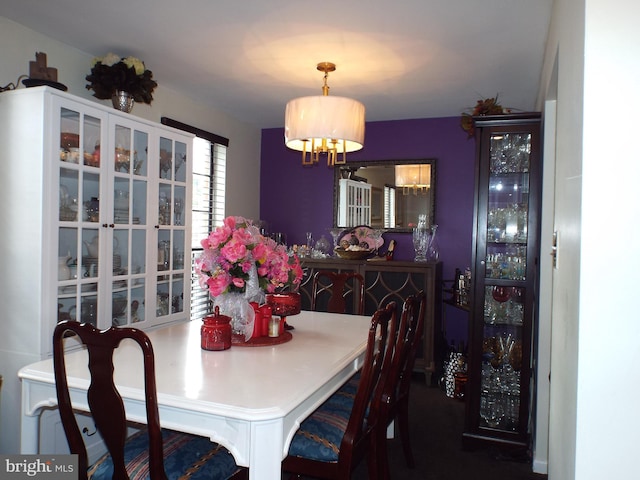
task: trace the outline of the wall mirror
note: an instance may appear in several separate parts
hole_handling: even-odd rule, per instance
[[[410,232],[418,219],[418,214],[427,214],[427,224],[435,224],[436,159],[414,159],[412,160],[392,160],[369,162],[349,162],[334,169],[334,226],[342,228],[364,225],[396,232]]]

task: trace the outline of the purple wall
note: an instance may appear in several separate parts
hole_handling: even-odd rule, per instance
[[[467,140],[467,134],[460,127],[460,117],[374,122],[366,123],[365,147],[361,150],[347,155],[347,161],[435,158],[437,171],[436,205],[437,240],[445,279],[453,279],[455,268],[465,269],[471,262],[474,180],[475,140]],[[300,153],[285,148],[282,128],[262,130],[260,215],[262,220],[267,222],[269,231],[286,233],[289,244],[306,242],[305,232],[310,231],[316,240],[323,234],[331,241],[330,229],[333,221],[333,170],[326,167],[326,160],[313,167],[302,167]],[[413,249],[410,233],[398,234],[385,234],[385,250],[391,237],[397,241],[395,258],[399,260],[413,260]],[[446,311],[449,337],[457,342],[466,338],[466,321],[454,310],[450,308]]]

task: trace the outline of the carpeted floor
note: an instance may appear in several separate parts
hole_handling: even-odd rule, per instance
[[[410,469],[406,466],[400,442],[396,439],[388,440],[388,448],[392,479],[405,480],[546,480],[547,476],[533,473],[529,459],[515,460],[507,457],[494,449],[482,449],[471,451],[463,451],[461,438],[464,424],[464,403],[447,397],[441,389],[425,385],[423,376],[417,376],[412,383],[410,412],[412,425],[411,436],[416,468]],[[364,480],[368,478],[365,461],[357,467],[352,478],[356,480]]]

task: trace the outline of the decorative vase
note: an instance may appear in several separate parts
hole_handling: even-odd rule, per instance
[[[418,214],[418,223],[413,229],[413,242],[415,253],[414,261],[419,262],[427,261],[427,253],[429,245],[430,233],[426,221],[426,214]]]
[[[435,262],[439,260],[439,250],[438,243],[436,239],[436,232],[439,225],[435,224],[430,227],[429,241],[426,255],[427,261]]]
[[[112,103],[114,108],[123,112],[130,113],[134,105],[134,97],[130,93],[123,91],[117,90],[112,96]]]

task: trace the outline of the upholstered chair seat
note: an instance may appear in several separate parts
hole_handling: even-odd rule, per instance
[[[222,446],[204,437],[182,433],[162,428],[163,460],[167,480],[178,480],[187,475],[189,480],[200,480],[227,479],[233,477],[239,470],[232,455]],[[150,478],[148,453],[149,441],[147,428],[143,427],[140,431],[132,435],[125,444],[124,457],[125,466],[130,480],[145,480]],[[89,468],[88,473],[89,478],[93,480],[112,480],[114,468],[111,455],[107,453]]]

